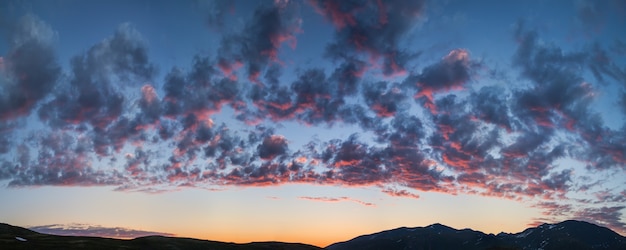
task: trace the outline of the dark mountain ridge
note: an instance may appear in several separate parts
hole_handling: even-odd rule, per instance
[[[573,249],[605,249],[626,250],[626,237],[622,236],[607,228],[581,221],[570,220],[555,224],[543,224],[537,227],[529,228],[519,233],[486,234],[482,232],[469,229],[458,230],[438,223],[428,226],[411,228],[403,227],[372,234],[360,236],[348,241],[331,244],[326,249],[333,250],[356,249],[387,249],[391,250],[400,249],[427,249],[431,250],[442,249],[520,249],[525,250],[535,249],[540,250]]]
[[[516,233],[487,234],[470,229],[464,229],[458,230],[438,223],[423,227],[402,227],[372,234],[359,236],[348,241],[331,244],[326,249],[333,250],[356,249],[386,249],[390,250],[401,249],[427,249],[431,250],[444,249],[519,249],[523,250],[592,249],[626,250],[626,238],[607,228],[581,221],[570,220],[555,224],[544,224]],[[323,249],[311,245],[296,243],[270,242],[257,242],[242,244],[185,238],[158,236],[141,237],[129,240],[94,237],[70,236],[63,236],[44,234],[23,228],[0,223],[0,249],[122,249],[126,250],[141,249],[209,249],[254,250],[272,249],[295,250],[308,250]]]

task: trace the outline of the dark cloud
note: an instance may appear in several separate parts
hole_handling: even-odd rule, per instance
[[[30,147],[22,147],[18,150],[19,166],[14,171],[13,179],[7,184],[14,187],[27,186],[40,186],[51,185],[74,186],[115,185],[122,184],[122,179],[114,173],[106,172],[92,168],[90,161],[86,153],[85,149],[88,145],[84,138],[77,139],[66,133],[57,133],[33,137],[32,142],[35,145],[40,145],[35,149],[38,153],[37,157],[30,157]]]
[[[333,144],[329,144],[326,149],[328,153],[334,154],[334,158],[332,162],[335,167],[352,166],[358,166],[365,157],[367,157],[368,151],[368,147],[366,144],[362,144],[357,141],[357,135],[353,134],[349,139],[337,145]]]
[[[435,92],[445,90],[458,89],[463,87],[461,86],[471,78],[471,72],[469,54],[466,50],[461,49],[451,50],[449,54],[442,58],[440,62],[429,66],[424,69],[417,79],[417,85],[421,88],[420,91],[431,91]]]
[[[579,68],[585,65],[587,55],[583,52],[565,53],[560,48],[553,46],[539,45],[536,31],[524,31],[523,24],[519,24],[516,33],[516,39],[521,42],[514,58],[514,63],[520,67],[523,75],[533,82],[533,86],[529,89],[523,90],[517,93],[518,97],[513,112],[523,121],[528,124],[534,124],[545,127],[553,127],[561,112],[565,119],[577,119],[576,114],[586,113],[592,92],[592,87],[578,74]]]
[[[507,105],[511,98],[503,88],[494,86],[487,86],[482,88],[477,92],[473,92],[470,97],[470,99],[473,109],[473,116],[483,121],[495,124],[504,128],[509,131],[512,130],[515,123],[509,114],[511,108]]]
[[[310,124],[331,123],[337,119],[337,112],[344,103],[341,96],[338,93],[336,86],[329,81],[322,70],[318,69],[313,69],[303,72],[299,77],[299,79],[292,83],[291,87],[292,91],[296,94],[294,106],[298,119]]]
[[[126,164],[125,168],[130,174],[132,176],[138,179],[138,178],[145,177],[147,169],[152,166],[150,159],[153,152],[148,151],[144,151],[141,147],[137,147],[134,153],[130,154],[130,153],[125,156],[126,160]]]
[[[232,143],[224,138],[217,136],[218,141],[212,142],[216,133],[213,129],[212,115],[221,111],[224,105],[229,105],[238,111],[243,104],[240,94],[241,86],[238,82],[217,75],[213,61],[207,57],[195,56],[191,70],[186,73],[174,67],[166,76],[163,88],[165,93],[161,108],[165,117],[176,121],[165,124],[161,120],[159,132],[161,138],[165,140],[174,137],[176,148],[174,153],[177,157],[185,157],[187,161],[193,162],[202,150],[205,156],[214,157],[217,149],[221,148],[228,151],[233,148]],[[151,110],[158,111],[158,105],[152,109],[143,111],[146,116]],[[171,125],[181,125],[180,129]]]
[[[422,18],[425,7],[425,1],[390,1],[386,2],[380,1],[348,1],[320,0],[310,2],[316,11],[330,21],[336,27],[335,40],[328,45],[326,55],[331,58],[349,61],[356,56],[365,55],[371,66],[377,66],[379,60],[382,61],[382,73],[389,76],[405,73],[405,64],[416,55],[407,52],[400,48],[400,41]]]
[[[270,118],[276,121],[288,119],[293,119],[297,115],[299,120],[314,124],[324,121],[332,122],[335,113],[337,109],[331,109],[327,106],[332,105],[332,98],[336,95],[332,85],[328,84],[326,77],[323,71],[319,69],[309,69],[299,75],[298,79],[291,84],[291,90],[284,86],[273,84],[268,88],[258,87],[254,87],[252,98],[256,106],[261,114],[269,114]]]
[[[494,149],[501,146],[500,140],[500,135],[497,129],[489,129],[482,127],[480,122],[474,118],[470,110],[468,110],[468,104],[466,100],[461,100],[455,95],[447,95],[436,101],[435,106],[437,107],[438,113],[434,115],[433,120],[438,131],[430,138],[430,142],[436,152],[441,154],[441,161],[459,171],[471,173],[487,167],[483,163],[486,159],[490,157],[489,152]]]
[[[433,114],[437,112],[437,108],[434,104],[434,94],[454,90],[463,89],[465,83],[469,81],[474,74],[474,72],[481,64],[470,60],[468,51],[461,49],[456,49],[451,51],[437,63],[428,66],[423,69],[421,74],[417,75],[411,75],[404,80],[404,85],[413,87],[417,87],[418,91],[415,97],[422,102],[425,107]]]
[[[186,74],[179,69],[174,68],[166,75],[164,86],[165,95],[164,99],[165,103],[165,115],[172,117],[194,113],[201,120],[206,120],[212,114],[220,111],[224,104],[229,104],[236,107],[238,98],[238,93],[240,90],[240,84],[227,78],[222,78],[216,75],[216,71],[210,58],[196,56],[193,60],[192,69]]]
[[[83,54],[73,57],[70,64],[72,71],[69,81],[69,85],[59,89],[53,100],[45,104],[39,111],[40,118],[47,121],[52,125],[68,125],[86,123],[103,130],[118,119],[124,110],[125,98],[120,89],[122,83],[130,84],[136,86],[150,80],[155,73],[155,67],[149,62],[147,49],[139,33],[128,24],[123,24],[118,28],[113,37],[93,46]]]
[[[363,94],[365,102],[376,115],[380,117],[392,117],[398,112],[408,108],[408,105],[401,103],[407,97],[402,91],[399,86],[395,85],[388,86],[388,82],[378,82],[364,86]]]
[[[349,124],[358,124],[363,130],[368,131],[373,131],[380,127],[383,123],[381,121],[382,117],[374,116],[370,116],[368,110],[364,107],[357,104],[343,105],[338,111],[340,117],[342,122]]]
[[[259,157],[266,160],[270,160],[278,156],[286,153],[288,149],[288,143],[283,136],[276,135],[272,135],[265,138],[262,143],[258,147]]]
[[[528,126],[537,126],[551,131],[557,125],[580,134],[588,146],[584,151],[577,152],[572,156],[587,162],[591,162],[593,167],[601,169],[618,166],[626,161],[623,153],[625,148],[619,145],[623,138],[619,131],[612,131],[605,128],[598,114],[591,110],[591,102],[594,96],[593,86],[582,78],[580,69],[585,67],[589,61],[604,61],[603,56],[596,45],[589,51],[584,51],[568,53],[553,45],[539,45],[537,32],[524,30],[523,24],[519,24],[515,33],[520,45],[514,58],[514,63],[521,68],[523,76],[532,81],[532,87],[518,92],[512,111],[516,116]],[[600,70],[602,63],[595,67],[591,67],[592,74],[601,74],[607,70]],[[550,135],[544,132],[542,136]],[[607,137],[614,138],[607,141]]]
[[[34,16],[28,15],[21,18],[12,29],[11,42],[11,47],[6,58],[0,57],[0,121],[12,119],[29,114],[36,104],[52,91],[61,75],[61,69],[57,61],[53,46],[56,34],[48,25]]]
[[[235,64],[245,63],[247,67],[247,74],[250,81],[258,83],[260,75],[266,68],[270,62],[280,63],[278,56],[278,51],[285,42],[294,49],[297,42],[295,35],[300,32],[301,19],[299,16],[299,8],[297,3],[288,3],[284,5],[280,4],[275,4],[270,6],[262,5],[257,8],[254,13],[252,18],[247,22],[243,30],[237,32],[222,39],[219,51],[219,62],[223,67],[232,69]]]
[[[548,188],[548,190],[555,190],[564,193],[568,190],[569,186],[568,182],[569,183],[571,183],[571,179],[572,171],[571,169],[566,169],[564,170],[563,170],[559,173],[553,173],[546,179],[542,180],[544,186]]]
[[[587,160],[588,168],[600,170],[614,168],[623,169],[624,165],[626,162],[626,132],[623,128],[621,131],[611,131],[605,130],[598,138],[589,138],[588,144],[589,146],[583,150],[575,150],[576,155],[573,155],[578,159]]]
[[[149,84],[145,84],[141,89],[141,97],[138,103],[141,111],[141,115],[137,116],[141,124],[153,124],[157,122],[162,114],[162,104],[160,100],[154,87]]]
[[[332,79],[327,78],[323,70],[314,68],[299,72],[298,77],[295,81],[291,83],[290,88],[276,84],[272,84],[266,87],[256,85],[252,86],[249,96],[257,110],[252,111],[251,113],[239,116],[238,119],[246,121],[268,118],[274,121],[295,120],[310,125],[315,125],[324,124],[331,125],[341,119],[340,115],[342,110],[346,110],[344,99],[337,88]]]
[[[259,112],[258,116],[263,117],[266,113],[272,121],[280,121],[294,119],[296,108],[293,103],[291,92],[287,87],[274,85],[267,89],[262,87],[253,87],[252,92],[252,97],[255,105]]]
[[[81,224],[52,224],[48,225],[29,227],[29,229],[40,233],[47,234],[70,236],[104,237],[109,238],[131,239],[141,237],[157,235],[164,236],[176,236],[173,234],[159,232],[139,230],[117,227],[105,227],[97,225]]]
[[[589,50],[585,52],[588,54],[588,65],[589,69],[599,83],[607,84],[609,80],[614,80],[623,84],[626,83],[626,69],[621,68],[612,56],[618,56],[624,53],[620,51],[620,49],[615,47],[616,46],[620,46],[618,41],[615,46],[611,49],[613,51],[608,51],[601,47],[598,43],[594,43]]]
[[[502,154],[506,156],[511,158],[515,158],[529,156],[531,152],[535,151],[539,146],[548,141],[548,137],[541,133],[526,133],[522,136],[518,137],[516,141],[512,144],[502,150]]]
[[[350,60],[347,60],[339,65],[334,71],[331,78],[335,84],[338,88],[338,94],[341,96],[350,96],[356,94],[358,90],[358,84],[366,69],[366,64],[362,61],[354,59]]]

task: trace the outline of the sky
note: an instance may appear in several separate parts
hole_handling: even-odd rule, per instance
[[[414,227],[440,223],[456,228],[471,228],[488,233],[519,232],[527,227],[573,219],[597,223],[626,236],[626,31],[626,2],[617,0],[595,1],[385,1],[381,0],[241,1],[86,1],[68,0],[22,1],[0,1],[0,199],[0,221],[51,233],[129,238],[153,234],[235,242],[268,241],[300,242],[321,246],[400,226]]]

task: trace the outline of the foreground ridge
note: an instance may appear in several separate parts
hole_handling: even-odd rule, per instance
[[[267,250],[271,249],[290,250],[318,250],[322,248],[310,245],[298,243],[268,242],[255,242],[242,244],[186,238],[159,236],[151,236],[141,237],[129,240],[95,237],[71,236],[62,236],[38,233],[34,231],[23,228],[2,223],[0,223],[0,249],[46,249],[57,250],[66,249],[70,250],[79,249],[92,249],[96,250],[103,249],[122,249],[126,250],[145,249],[155,250],[164,249],[208,249],[241,250]]]

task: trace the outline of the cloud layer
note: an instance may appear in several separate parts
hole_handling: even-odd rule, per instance
[[[623,183],[611,188],[599,184],[594,176],[623,175],[626,170],[626,128],[605,125],[594,102],[599,91],[611,86],[621,91],[620,107],[626,115],[626,73],[616,50],[624,46],[608,47],[597,43],[571,51],[541,40],[541,33],[520,21],[510,33],[513,45],[509,85],[491,84],[500,79],[486,72],[496,68],[464,48],[452,48],[435,60],[421,60],[419,49],[406,47],[402,42],[424,18],[426,4],[421,1],[311,1],[307,4],[280,1],[260,5],[239,29],[223,35],[216,56],[196,55],[188,64],[164,70],[160,78],[146,41],[131,24],[122,24],[106,39],[82,50],[69,60],[69,68],[62,68],[53,48],[57,32],[33,15],[25,16],[12,27],[10,49],[0,59],[0,180],[7,180],[10,187],[58,185],[77,186],[111,185],[122,191],[157,191],[188,187],[267,186],[291,183],[376,187],[393,197],[419,198],[419,191],[490,196],[530,202],[543,211],[547,221],[563,218],[588,218],[625,233],[622,210]],[[296,50],[302,27],[302,9],[310,6],[333,27],[332,40],[325,45],[326,66],[304,68],[284,75],[287,68],[280,52]],[[281,134],[282,123],[298,124],[301,134],[309,135],[308,128],[330,131],[345,126],[358,128],[348,137],[322,140],[307,136],[306,141]],[[207,19],[211,27],[220,29],[226,5],[217,4]],[[593,5],[580,7],[580,19],[588,25],[599,22]],[[353,201],[370,207],[374,204],[348,198],[300,197],[320,201]],[[24,137],[21,126],[34,120],[40,124]],[[421,68],[409,67],[409,62],[420,62]]]

